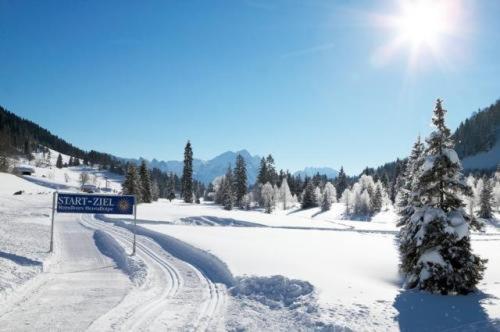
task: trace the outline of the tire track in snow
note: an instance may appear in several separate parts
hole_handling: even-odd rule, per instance
[[[137,255],[146,260],[149,265],[153,264],[161,269],[168,278],[169,284],[160,294],[141,302],[130,308],[124,317],[111,327],[116,330],[134,331],[139,330],[153,330],[157,322],[162,320],[162,312],[171,311],[173,302],[175,302],[179,293],[193,291],[184,285],[184,277],[190,278],[194,274],[198,280],[198,286],[203,292],[201,303],[194,303],[196,315],[182,328],[187,330],[200,331],[215,329],[219,327],[221,317],[220,313],[224,308],[227,294],[225,286],[221,284],[215,284],[200,271],[189,264],[178,260],[172,256],[162,257],[165,252],[155,241],[147,237],[137,236]],[[87,215],[81,221],[90,227],[103,230],[107,232],[123,245],[131,247],[133,240],[132,233],[123,228],[105,223]],[[174,264],[181,264],[188,267],[187,273],[178,270],[186,270]],[[168,328],[168,320],[164,322]]]

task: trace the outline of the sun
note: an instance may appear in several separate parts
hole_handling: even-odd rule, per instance
[[[463,0],[397,0],[393,11],[389,14],[373,14],[374,22],[388,33],[393,36],[387,43],[378,48],[373,57],[373,62],[377,65],[384,65],[396,55],[402,51],[407,51],[409,68],[414,71],[420,63],[428,63],[430,58],[441,64],[448,62],[447,55],[451,41],[458,36],[463,36]]]
[[[427,46],[434,47],[447,32],[449,29],[449,19],[444,1],[434,0],[422,0],[418,1],[411,1],[403,2],[400,15],[395,20],[395,27],[399,30],[400,38],[414,46]]]

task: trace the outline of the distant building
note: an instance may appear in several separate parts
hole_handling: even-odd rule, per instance
[[[35,169],[33,167],[25,165],[18,165],[20,166],[15,166],[13,172],[14,170],[14,174],[21,175],[26,175],[30,176],[35,173]]]

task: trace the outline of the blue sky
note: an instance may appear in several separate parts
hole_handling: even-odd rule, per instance
[[[448,110],[448,124],[453,129],[476,109],[487,106],[500,97],[500,36],[500,1],[460,1],[460,32],[440,38],[439,58],[424,47],[418,55],[416,65],[408,67],[410,47],[404,44],[389,58],[379,58],[380,51],[399,33],[392,27],[381,25],[377,17],[398,14],[398,1],[270,1],[259,0],[195,1],[0,1],[0,105],[39,124],[79,147],[107,152],[120,156],[181,160],[185,141],[191,138],[196,158],[207,159],[227,150],[247,149],[253,154],[273,154],[279,167],[295,170],[308,166],[345,167],[349,174],[359,173],[365,166],[376,166],[407,154],[416,136],[428,133],[435,98],[442,97]]]

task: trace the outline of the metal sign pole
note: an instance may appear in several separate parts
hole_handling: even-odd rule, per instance
[[[53,249],[54,235],[54,222],[55,212],[55,208],[57,192],[56,190],[53,194],[52,209],[51,229],[50,245],[50,249],[49,252],[52,253],[54,248]]]
[[[136,230],[137,226],[136,222],[137,210],[137,205],[136,196],[134,196],[134,223],[133,240],[133,248],[132,255],[135,255],[136,251]]]

